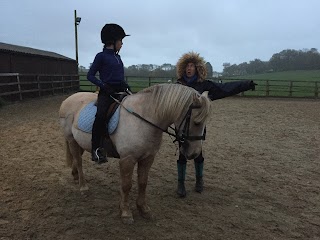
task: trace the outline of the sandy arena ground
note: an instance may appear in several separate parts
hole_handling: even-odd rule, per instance
[[[205,189],[202,195],[193,191],[195,181],[193,161],[188,162],[186,185],[188,191],[186,199],[181,199],[176,196],[176,165],[175,146],[168,136],[164,136],[162,146],[151,169],[148,188],[148,202],[155,216],[155,220],[149,221],[139,216],[135,206],[137,187],[135,178],[130,198],[134,212],[135,223],[131,225],[123,225],[120,220],[118,207],[119,195],[119,172],[117,159],[110,159],[109,163],[99,166],[91,161],[87,152],[84,156],[84,170],[90,189],[88,195],[81,195],[77,185],[72,181],[71,171],[64,163],[64,142],[59,128],[58,111],[60,104],[68,96],[56,96],[9,105],[0,110],[0,239],[121,239],[125,240],[160,239],[244,239],[248,240],[285,239],[320,239],[320,100],[306,100],[235,98],[229,98],[213,102],[213,113],[207,128],[207,139],[204,144],[205,162],[204,176]]]

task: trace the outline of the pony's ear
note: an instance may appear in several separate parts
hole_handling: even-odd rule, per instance
[[[200,95],[203,96],[207,98],[208,98],[208,93],[210,92],[207,91],[205,91]]]
[[[200,102],[201,95],[197,94],[199,93],[194,93],[193,98],[193,105],[196,106],[201,106],[201,100]]]
[[[200,96],[199,94],[194,94],[193,99],[193,104],[196,106],[200,106],[202,105],[202,101],[201,98],[208,98],[208,91],[203,92]]]

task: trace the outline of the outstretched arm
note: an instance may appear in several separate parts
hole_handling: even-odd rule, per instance
[[[215,100],[235,95],[242,92],[249,90],[255,90],[255,86],[258,85],[253,82],[253,81],[246,80],[244,81],[238,81],[223,83],[216,83],[211,81],[207,81],[206,84],[206,88],[209,92],[209,97],[211,100]]]

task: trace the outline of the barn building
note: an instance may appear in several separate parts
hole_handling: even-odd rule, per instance
[[[26,98],[55,94],[79,90],[79,85],[78,66],[75,60],[53,52],[36,49],[27,47],[14,45],[0,42],[0,97],[6,100],[11,101],[22,100]]]

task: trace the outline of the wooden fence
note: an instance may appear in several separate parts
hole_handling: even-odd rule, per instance
[[[320,81],[309,81],[287,80],[279,80],[257,79],[251,79],[258,84],[255,92],[248,91],[241,94],[241,95],[246,96],[253,96],[274,97],[292,97],[315,98],[319,98],[320,86]],[[238,81],[235,79],[220,79],[224,82],[233,81]]]
[[[28,98],[33,98],[50,95],[79,91],[96,91],[96,87],[86,80],[86,74],[74,75],[44,75],[9,73],[0,73],[0,98],[1,98],[9,102],[22,100]],[[258,85],[255,91],[247,91],[239,95],[241,96],[284,97],[320,98],[320,81],[304,81],[282,80],[264,80],[259,79],[254,80]],[[161,83],[175,82],[177,80],[172,77],[142,77],[126,76],[126,80],[129,84],[134,93],[147,87]],[[222,78],[220,79],[211,79],[212,81],[223,82],[237,81],[237,79],[232,79]]]
[[[282,80],[252,79],[258,84],[255,91],[247,91],[240,94],[240,96],[275,97],[292,97],[315,98],[320,98],[320,81],[304,81]],[[136,92],[150,86],[161,83],[175,82],[177,78],[169,77],[142,77],[126,76],[126,80],[130,86],[133,92]],[[91,83],[86,80],[86,76],[80,74],[80,91],[96,91],[96,87]],[[216,82],[223,82],[240,81],[237,79],[233,79],[222,78],[218,79],[209,79]]]
[[[138,91],[153,85],[163,83],[168,83],[168,81],[174,82],[175,80],[174,78],[168,77],[139,77],[125,76],[125,80],[130,86],[132,91],[134,92],[138,92]],[[88,91],[93,92],[98,90],[98,88],[86,79],[86,75],[82,73],[79,73],[80,81],[80,90],[83,91]]]
[[[47,75],[43,74],[39,75],[31,74],[7,73],[0,73],[0,97],[6,101],[10,102],[14,101],[23,100],[27,98],[34,98],[48,95],[52,95],[70,92],[78,91],[80,86],[79,75]]]

